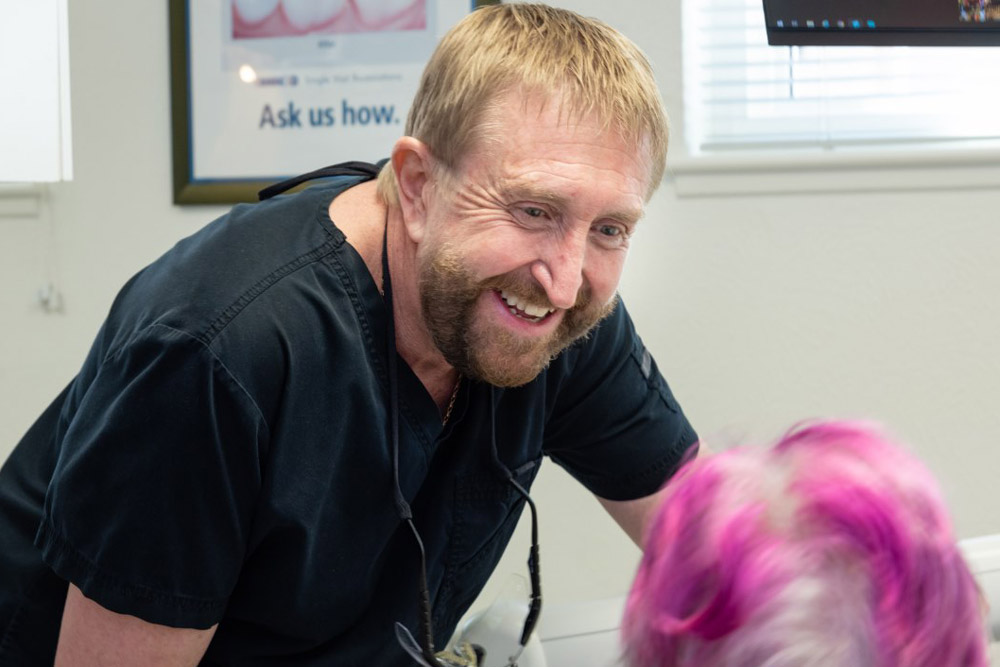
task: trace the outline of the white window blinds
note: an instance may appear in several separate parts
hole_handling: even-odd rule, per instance
[[[766,148],[802,148],[894,143],[962,141],[1000,137],[1000,48],[884,47],[768,47],[761,0],[684,0],[684,49],[685,135],[692,154]]]

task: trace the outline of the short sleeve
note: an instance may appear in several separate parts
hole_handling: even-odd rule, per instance
[[[77,585],[85,595],[112,611],[133,615],[150,622],[179,627],[207,628],[220,620],[244,559],[254,504],[261,485],[261,452],[266,442],[266,427],[253,402],[205,344],[183,332],[155,324],[122,348],[108,355],[87,387],[69,420],[45,503],[36,542],[46,563],[61,577]]]
[[[687,455],[696,451],[697,436],[647,350],[638,336],[623,304],[619,303],[614,312],[599,325],[589,338],[573,347],[556,362],[563,366],[557,376],[556,400],[545,428],[545,452],[597,496],[610,500],[631,500],[654,493],[675,472]]]

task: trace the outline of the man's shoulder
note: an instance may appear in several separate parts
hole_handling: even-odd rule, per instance
[[[342,287],[338,272],[330,270],[327,260],[344,245],[344,235],[330,222],[326,212],[330,202],[342,188],[317,187],[292,195],[279,197],[259,204],[241,204],[185,239],[137,274],[123,287],[115,301],[108,319],[109,325],[128,336],[151,325],[163,325],[185,332],[207,344],[238,319],[255,321],[266,307],[284,299],[287,307],[303,289],[302,283],[315,279],[316,272],[323,273],[323,288],[333,291]]]
[[[552,365],[566,374],[593,364],[601,359],[606,360],[628,354],[635,348],[638,338],[634,325],[622,300],[618,298],[615,306],[608,315],[598,322],[592,330],[565,349],[557,358],[562,364]]]

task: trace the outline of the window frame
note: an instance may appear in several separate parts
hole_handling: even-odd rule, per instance
[[[762,148],[718,149],[694,152],[689,145],[691,105],[686,103],[692,93],[688,84],[695,72],[690,53],[691,45],[682,37],[695,29],[690,5],[700,0],[676,0],[680,21],[680,76],[674,92],[680,104],[669,108],[675,122],[666,179],[679,197],[726,195],[767,195],[771,194],[996,189],[1000,187],[1000,127],[997,139],[970,139],[942,141],[900,140],[895,139],[860,141],[840,144]]]

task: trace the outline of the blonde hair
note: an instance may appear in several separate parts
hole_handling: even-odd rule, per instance
[[[453,169],[470,146],[484,135],[484,115],[511,91],[524,96],[559,97],[561,112],[578,118],[594,113],[602,126],[618,133],[623,139],[648,154],[650,169],[647,197],[655,191],[664,173],[668,136],[667,119],[649,62],[636,45],[605,23],[565,10],[538,4],[513,3],[488,6],[473,11],[445,35],[426,66],[405,126],[405,133],[425,143],[443,166]],[[383,167],[378,180],[378,193],[384,203],[397,204],[398,198],[394,173],[390,162]]]

